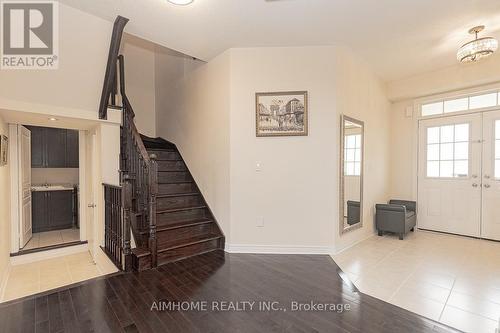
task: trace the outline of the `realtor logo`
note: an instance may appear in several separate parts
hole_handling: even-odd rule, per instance
[[[2,48],[0,65],[1,69],[58,69],[58,3],[54,1],[1,1],[1,42]]]

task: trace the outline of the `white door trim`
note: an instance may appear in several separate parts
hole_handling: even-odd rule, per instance
[[[20,220],[19,211],[20,207],[19,198],[20,193],[19,172],[19,159],[18,128],[18,124],[9,124],[9,153],[10,175],[10,209],[11,231],[11,240],[10,253],[18,253],[20,249],[20,237],[19,232]],[[81,242],[87,240],[86,227],[86,220],[82,220],[82,210],[84,215],[86,214],[85,209],[88,203],[85,196],[82,195],[82,189],[85,193],[85,186],[81,185],[89,181],[85,175],[86,170],[85,166],[87,157],[85,151],[85,136],[88,131],[80,130],[79,135],[79,189],[80,193],[79,200],[79,210],[80,238]]]
[[[86,131],[80,130],[78,135],[79,139],[79,177],[78,200],[78,206],[79,214],[78,218],[80,231],[80,240],[83,241],[87,240],[87,213],[86,206],[87,208],[86,187],[87,180],[86,159],[87,158],[86,151]]]
[[[14,253],[18,252],[20,247],[19,230],[20,219],[19,212],[19,194],[20,190],[19,177],[18,140],[18,124],[9,124],[9,144],[10,184],[10,205],[11,227],[11,241],[10,252]]]

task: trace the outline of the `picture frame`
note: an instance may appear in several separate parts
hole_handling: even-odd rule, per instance
[[[8,159],[8,140],[7,136],[3,135],[0,135],[0,166],[4,166],[7,165]]]
[[[285,92],[262,92],[256,93],[256,137],[262,137],[289,136],[308,136],[308,91],[287,91]]]

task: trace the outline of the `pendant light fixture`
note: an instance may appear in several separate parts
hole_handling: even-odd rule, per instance
[[[477,26],[470,29],[469,32],[470,34],[475,35],[475,39],[465,44],[458,50],[457,55],[457,59],[461,62],[474,62],[491,55],[498,49],[498,42],[495,38],[491,37],[486,37],[478,38],[478,33],[484,30],[485,26]]]
[[[190,4],[195,0],[167,0],[171,3],[177,5],[186,5]]]

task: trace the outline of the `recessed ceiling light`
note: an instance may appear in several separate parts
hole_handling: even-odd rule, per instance
[[[177,5],[186,5],[190,4],[195,0],[167,0],[171,3]]]
[[[56,121],[59,119],[52,117],[48,118],[50,121]]]

